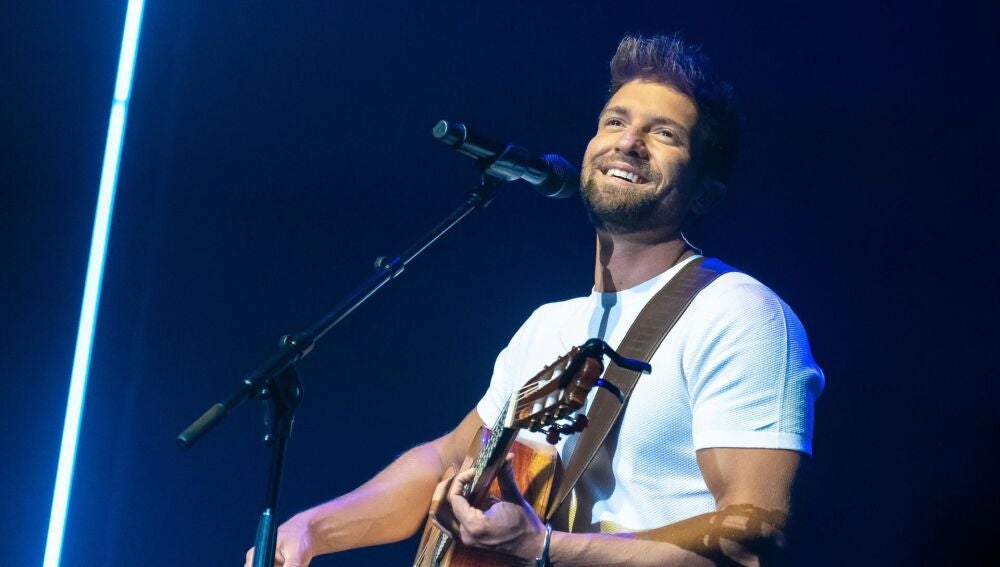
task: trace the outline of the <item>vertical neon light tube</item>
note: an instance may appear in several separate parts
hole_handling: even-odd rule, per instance
[[[42,567],[57,567],[60,561],[71,486],[96,321],[116,187],[128,105],[130,96],[144,0],[128,0],[124,31],[101,174],[94,226],[87,270],[77,339],[72,368],[66,413],[60,450],[44,558]]]

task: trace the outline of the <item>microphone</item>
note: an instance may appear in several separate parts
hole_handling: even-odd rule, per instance
[[[578,194],[580,173],[566,159],[558,155],[550,154],[539,156],[512,144],[504,145],[470,131],[464,124],[442,120],[434,126],[432,133],[434,137],[461,153],[475,159],[484,165],[488,165],[483,172],[488,175],[510,181],[522,179],[532,184],[538,192],[547,197],[558,198],[567,198]]]

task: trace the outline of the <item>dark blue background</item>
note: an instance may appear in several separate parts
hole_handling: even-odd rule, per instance
[[[997,24],[989,3],[895,2],[814,5],[795,2],[588,3],[150,2],[145,12],[64,553],[64,565],[239,565],[256,529],[268,454],[260,442],[260,408],[248,404],[189,454],[176,451],[173,437],[273,349],[280,334],[305,327],[365,277],[375,256],[399,252],[459,202],[477,178],[473,165],[430,138],[430,127],[440,118],[460,119],[500,139],[579,160],[606,93],[608,59],[623,32],[681,32],[705,46],[740,94],[747,116],[742,157],[728,204],[695,239],[706,251],[754,274],[782,295],[804,321],[829,382],[817,410],[814,469],[802,496],[798,556],[804,565],[907,565],[968,560],[987,547],[994,523],[980,513],[998,502],[986,461],[995,443],[993,316],[996,307],[994,190]],[[300,367],[307,386],[286,466],[281,517],[352,488],[407,448],[447,431],[472,407],[487,384],[494,356],[535,305],[587,292],[592,282],[592,234],[577,201],[548,201],[514,184],[492,206],[452,232],[385,290],[329,335]],[[21,2],[1,7],[0,212],[3,416],[3,564],[35,565],[41,562],[125,3]],[[406,564],[415,545],[411,542],[316,560],[316,566]]]

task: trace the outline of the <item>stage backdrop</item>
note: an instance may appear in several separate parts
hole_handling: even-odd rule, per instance
[[[986,545],[977,509],[996,501],[980,465],[995,439],[992,328],[996,281],[984,273],[995,260],[991,168],[997,154],[995,98],[996,18],[986,3],[867,2],[830,4],[718,2],[558,3],[342,2],[272,3],[152,2],[146,7],[62,564],[67,565],[239,565],[252,541],[262,501],[268,460],[258,403],[247,404],[188,454],[175,449],[174,436],[275,349],[280,335],[305,328],[369,274],[376,256],[398,253],[462,200],[478,178],[473,164],[432,139],[430,129],[440,118],[459,120],[500,140],[579,161],[606,95],[609,58],[623,32],[681,32],[705,47],[738,90],[746,116],[742,157],[725,207],[692,239],[707,252],[748,271],[779,293],[803,320],[828,383],[817,409],[815,460],[800,499],[797,556],[803,565],[909,565],[968,560]],[[351,489],[410,447],[446,432],[474,405],[487,385],[495,356],[534,306],[589,292],[594,238],[578,200],[549,201],[514,183],[487,209],[472,216],[324,339],[300,367],[306,390],[288,453],[280,516],[289,514]],[[3,55],[0,222],[2,310],[3,483],[5,563],[41,563],[125,2],[9,3],[0,15],[0,51]],[[316,566],[406,564],[412,542],[318,559]]]

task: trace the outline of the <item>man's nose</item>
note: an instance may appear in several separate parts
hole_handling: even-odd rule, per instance
[[[621,132],[616,144],[616,148],[623,153],[628,155],[645,159],[647,156],[647,150],[642,132],[635,128],[630,128]]]

